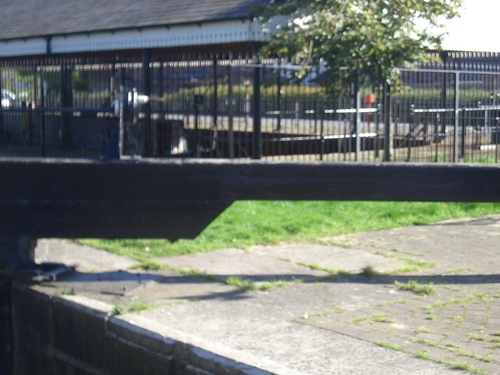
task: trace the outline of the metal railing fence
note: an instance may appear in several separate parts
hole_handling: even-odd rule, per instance
[[[2,97],[0,112],[0,156],[87,158],[114,157],[117,153],[121,102],[123,127],[123,154],[145,157],[244,158],[283,160],[456,162],[499,163],[500,73],[492,70],[451,70],[449,65],[416,70],[400,69],[398,78],[391,84],[374,82],[369,76],[356,76],[356,71],[342,70],[333,74],[322,68],[306,69],[278,60],[262,61],[257,64],[250,58],[221,59],[213,55],[194,58],[174,59],[159,55],[147,55],[140,61],[124,57],[116,58],[111,62],[102,59],[54,57],[0,62]],[[133,106],[133,89],[149,98],[147,103]]]

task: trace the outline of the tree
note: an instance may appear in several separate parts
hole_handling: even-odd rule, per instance
[[[265,50],[269,54],[275,54],[281,57],[290,56],[297,62],[307,65],[317,65],[323,63],[333,72],[342,67],[357,69],[380,82],[392,76],[395,68],[404,66],[426,59],[428,50],[440,50],[442,36],[435,33],[442,28],[441,22],[459,15],[462,0],[272,0],[268,6],[261,9],[260,15],[263,22],[275,16],[284,16],[287,21],[284,26],[278,26],[275,37]]]

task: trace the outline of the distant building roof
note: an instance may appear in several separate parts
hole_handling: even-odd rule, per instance
[[[172,47],[178,46],[229,43],[268,40],[269,36],[263,30],[262,26],[254,20],[253,11],[256,6],[269,0],[84,0],[4,0],[1,5],[2,13],[0,20],[0,56],[12,56],[36,54],[94,51],[139,48]]]

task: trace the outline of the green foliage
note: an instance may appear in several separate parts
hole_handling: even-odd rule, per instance
[[[88,91],[89,85],[89,80],[85,77],[84,76],[81,71],[76,70],[74,73],[73,78],[73,86],[75,91]]]
[[[322,99],[326,98],[325,89],[321,87],[313,86],[300,86],[296,84],[281,85],[280,92],[282,101],[290,100],[294,101],[298,99],[309,100],[316,97]],[[204,95],[204,102],[210,102],[213,100],[214,90],[214,86],[210,84],[205,85],[200,85],[190,88],[181,88],[178,90],[164,95],[163,100],[167,103],[178,100],[178,98],[189,98],[193,99],[194,95]],[[275,84],[269,84],[261,88],[260,94],[263,101],[271,101],[275,99],[277,95],[278,86]],[[245,98],[247,94],[253,96],[253,86],[237,85],[233,85],[233,96],[236,98]],[[229,93],[229,84],[219,84],[217,87],[217,95],[220,97],[228,97]]]
[[[325,61],[333,72],[342,67],[358,68],[365,72],[373,73],[379,82],[391,76],[394,68],[404,66],[426,58],[426,52],[430,49],[438,49],[442,39],[435,33],[440,29],[442,20],[458,16],[458,10],[462,4],[462,0],[408,0],[404,2],[397,0],[374,1],[358,0],[343,1],[337,0],[287,0],[274,2],[259,11],[263,22],[274,16],[285,16],[288,20],[287,25],[278,29],[274,39],[267,48],[268,53],[294,57],[295,62],[316,65]]]

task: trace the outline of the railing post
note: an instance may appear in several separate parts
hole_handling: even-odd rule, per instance
[[[14,354],[13,347],[14,343],[12,307],[12,283],[15,277],[17,271],[23,268],[34,268],[34,250],[36,246],[36,240],[24,239],[0,238],[0,359],[0,374],[14,374]]]
[[[61,93],[60,91],[61,99],[61,107],[63,108],[63,112],[61,114],[61,126],[62,142],[63,148],[70,148],[72,144],[72,140],[70,128],[71,124],[71,120],[72,114],[65,110],[72,107],[73,107],[73,68],[68,60],[66,56],[64,56],[61,62]]]
[[[300,103],[297,99],[295,102],[295,126],[298,127],[299,127],[300,119]]]
[[[384,156],[383,161],[387,162],[391,162],[392,136],[391,132],[392,112],[392,104],[390,92],[391,88],[389,83],[385,82],[383,86],[383,100],[384,122]]]
[[[194,112],[195,110],[194,117],[194,141],[195,151],[194,155],[197,159],[201,157],[200,143],[199,128],[199,124],[200,108],[203,104],[204,99],[202,95],[194,95]]]
[[[277,87],[277,100],[276,104],[278,116],[277,114],[277,125],[276,129],[277,131],[281,131],[281,121],[282,117],[281,110],[281,103],[282,99],[281,92],[282,87],[281,78],[281,58],[278,63]]]
[[[253,92],[254,90],[253,101],[253,146],[252,159],[261,159],[261,104],[260,81],[261,68],[259,65],[255,65],[254,69]]]
[[[142,150],[141,154],[144,156],[149,156],[151,147],[150,143],[151,133],[151,105],[149,101],[147,103],[143,104],[144,106],[145,115],[143,129]],[[151,96],[151,70],[150,66],[151,60],[151,50],[146,48],[143,52],[143,94],[149,97]]]
[[[354,130],[355,136],[355,161],[361,161],[360,155],[361,147],[360,137],[361,115],[360,113],[361,105],[360,78],[360,72],[358,68],[356,72],[355,85],[355,109],[356,109]]]
[[[4,111],[3,113],[3,108],[0,104],[0,142],[3,142],[4,138],[4,124],[3,117]],[[0,70],[0,94],[3,87],[2,72],[2,70]]]
[[[213,127],[215,128],[217,127],[218,119],[218,82],[217,75],[218,77],[217,66],[218,62],[217,55],[213,55],[213,85],[214,89],[213,100]]]
[[[126,100],[126,95],[125,90],[123,85],[120,85],[120,93],[119,116],[119,146],[118,144],[119,152],[119,158],[121,159],[125,154],[126,149],[124,139],[125,141],[125,135],[124,120]]]
[[[413,130],[414,130],[412,125],[410,122],[410,128],[408,134],[408,142],[407,153],[407,157],[406,161],[411,163],[411,159],[412,143],[414,139],[413,136]]]
[[[228,107],[228,127],[229,135],[228,133],[229,153],[229,158],[234,160],[234,137],[233,118],[234,114],[233,103],[234,99],[233,86],[233,72],[231,62],[228,65],[228,102],[229,100]]]
[[[321,109],[320,129],[320,159],[322,162],[325,151],[325,146],[324,131],[324,127],[325,111],[324,104],[322,104]]]
[[[500,120],[498,117],[496,120],[496,124],[494,129],[495,151],[495,162],[497,165],[499,158],[499,152],[500,132],[499,134],[500,126]]]
[[[44,157],[46,156],[46,135],[45,116],[45,112],[43,109],[45,106],[45,95],[44,74],[42,69],[40,72],[40,88],[39,86],[40,94],[40,102],[36,105],[41,107],[42,111],[40,115],[40,125],[41,133],[40,137],[41,151],[41,156]]]
[[[454,112],[455,116],[454,121],[454,137],[453,158],[453,162],[456,163],[458,162],[458,136],[460,116],[460,110],[459,106],[460,100],[459,84],[460,74],[457,70],[455,73],[455,77],[454,100]]]
[[[441,97],[441,108],[447,108],[447,94],[448,74],[449,73],[445,72],[440,74],[442,74]],[[443,68],[446,71],[448,67],[448,52],[443,51],[442,53],[441,51],[441,56]],[[441,125],[441,130],[440,130],[442,134],[445,134],[446,130],[446,123],[444,120]]]

